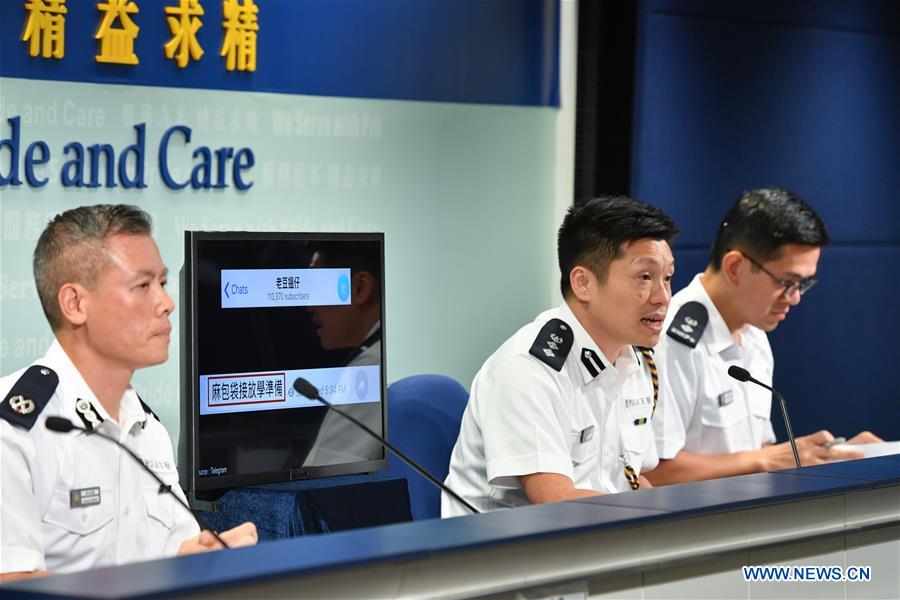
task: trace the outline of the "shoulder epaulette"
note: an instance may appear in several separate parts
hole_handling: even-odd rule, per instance
[[[691,301],[686,303],[680,308],[667,331],[668,336],[673,339],[692,348],[696,347],[708,323],[709,318],[707,309],[702,303],[695,301]]]
[[[570,326],[562,320],[555,318],[547,322],[537,335],[529,353],[555,370],[560,371],[572,347],[574,336]]]
[[[13,385],[0,406],[0,418],[26,429],[30,430],[56,390],[59,382],[58,376],[52,369],[39,365],[31,365]]]

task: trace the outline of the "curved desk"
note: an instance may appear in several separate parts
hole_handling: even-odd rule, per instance
[[[534,506],[448,520],[431,520],[265,543],[252,548],[125,565],[4,585],[0,591],[4,598],[285,597],[463,597],[528,590],[532,595],[562,584],[573,597],[738,597],[847,598],[898,597],[900,588],[900,455],[611,495],[552,505]],[[764,583],[744,581],[741,565],[869,565],[873,577],[870,582]]]

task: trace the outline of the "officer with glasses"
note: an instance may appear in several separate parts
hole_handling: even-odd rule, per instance
[[[696,276],[688,286],[674,295],[657,352],[662,388],[653,426],[661,464],[646,475],[655,486],[788,468],[795,464],[788,441],[777,445],[770,419],[771,394],[759,386],[742,385],[727,375],[730,365],[742,366],[767,385],[772,383],[774,359],[767,337],[816,283],[815,275],[821,250],[831,240],[823,221],[807,203],[787,190],[772,188],[747,191],[733,204],[720,225],[706,270]],[[796,439],[803,464],[815,464],[835,459],[861,457],[858,453],[831,447],[834,437],[824,430]],[[850,443],[865,443],[881,441],[868,431],[851,438]]]

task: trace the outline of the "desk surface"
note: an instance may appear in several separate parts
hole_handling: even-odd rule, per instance
[[[189,593],[277,578],[476,548],[519,543],[544,537],[556,537],[589,531],[610,530],[751,507],[758,507],[900,484],[900,455],[853,461],[631,492],[556,504],[525,507],[445,520],[431,520],[265,543],[256,547],[125,565],[3,585],[3,598],[47,597],[72,598],[135,598]]]

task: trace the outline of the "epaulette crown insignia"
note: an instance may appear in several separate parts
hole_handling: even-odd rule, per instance
[[[57,374],[50,368],[40,365],[31,365],[13,385],[0,405],[0,418],[20,427],[30,430],[54,393],[59,381]]]
[[[707,308],[702,303],[695,301],[690,301],[681,306],[667,331],[667,335],[674,340],[692,348],[696,347],[708,323],[709,317]]]
[[[547,322],[537,335],[534,342],[529,351],[530,354],[557,371],[561,371],[573,343],[574,335],[570,326],[560,319],[554,318]]]

